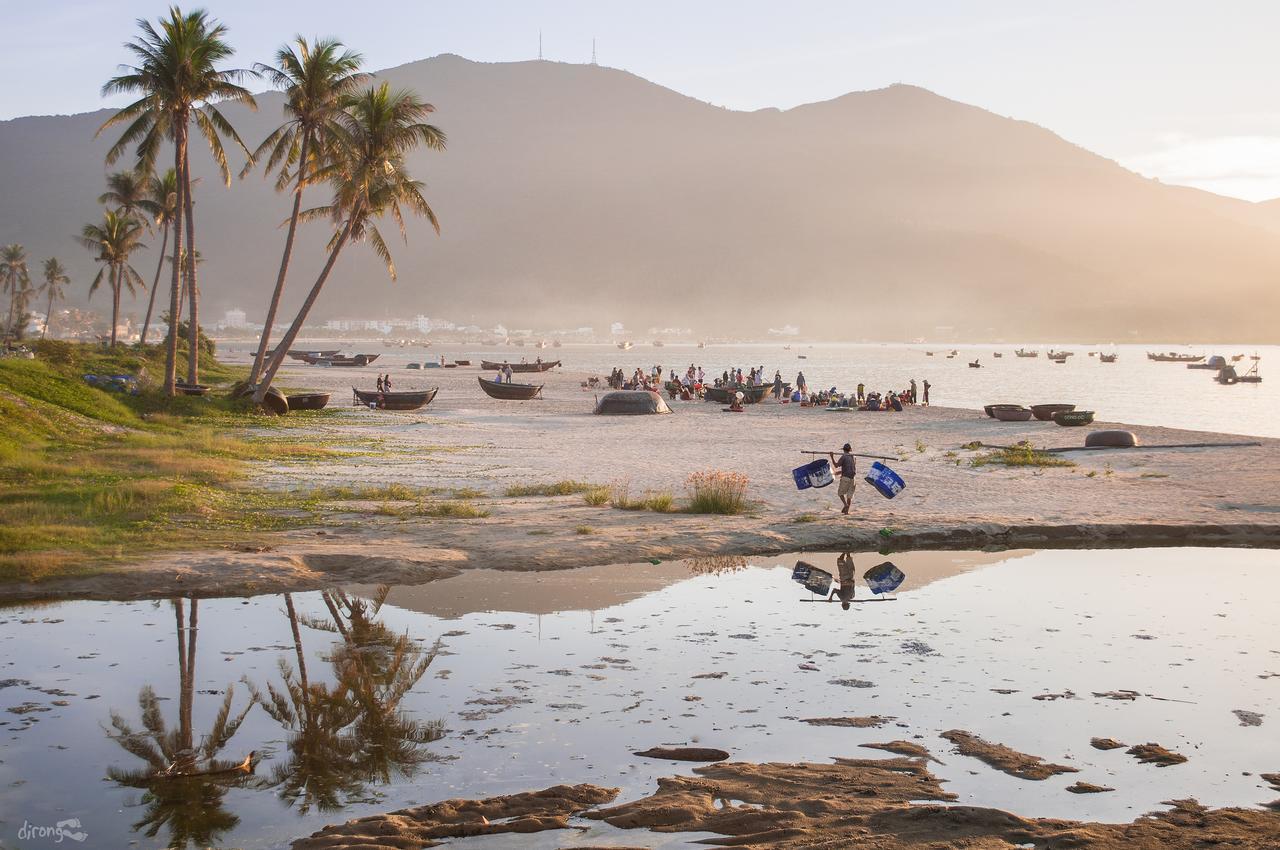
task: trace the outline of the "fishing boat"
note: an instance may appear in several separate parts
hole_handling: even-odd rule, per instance
[[[1024,422],[1030,420],[1033,415],[1032,410],[1025,408],[999,407],[993,408],[994,417],[998,420],[1004,422]]]
[[[512,383],[503,383],[487,380],[482,377],[478,377],[479,384],[485,393],[492,398],[504,400],[529,400],[539,396],[544,386]]]
[[[661,340],[654,340],[651,345],[656,348],[660,348],[665,346],[665,343]]]
[[[1046,356],[1051,359],[1064,359],[1071,356],[1074,356],[1074,352],[1068,351],[1057,351],[1049,350]]]
[[[934,352],[932,351],[926,351],[925,354],[927,356],[934,356]]]
[[[547,362],[539,360],[532,363],[499,363],[482,359],[481,368],[487,371],[499,371],[509,367],[513,373],[526,373],[545,372],[561,364],[560,360]]]
[[[1237,373],[1233,366],[1227,366],[1219,371],[1215,379],[1218,383],[1226,385],[1233,385],[1239,383],[1261,383],[1261,377],[1258,373],[1258,363],[1255,362],[1253,366],[1249,371],[1242,375]]]
[[[704,386],[704,400],[722,404],[730,404],[738,391],[743,393],[743,404],[753,404],[761,402],[771,389],[771,385],[749,386],[750,385],[736,386]]]
[[[1193,362],[1186,365],[1186,369],[1221,370],[1228,365],[1226,359],[1219,355],[1210,356],[1206,362]]]
[[[632,342],[628,341],[617,343],[617,347],[621,350],[630,350],[634,347]]]
[[[1001,358],[1003,357],[1003,353],[999,352],[994,352],[992,356],[995,358]]]
[[[1056,413],[1052,416],[1052,420],[1057,424],[1061,426],[1072,427],[1084,426],[1092,423],[1095,415],[1093,411],[1084,411],[1072,410],[1070,411],[1061,411]]]
[[[1118,355],[1114,353],[1109,354],[1103,353],[1098,356],[1101,363],[1113,363],[1117,362]]]
[[[969,368],[982,368],[982,365],[976,360],[968,363]]]
[[[705,349],[706,347],[706,342],[702,341],[699,341],[697,345],[698,349]]]
[[[467,359],[468,360],[455,360],[454,363],[456,366],[463,367],[471,366],[471,360]]]
[[[399,411],[417,410],[429,404],[435,397],[438,392],[438,387],[425,391],[393,392],[362,391],[353,387],[354,400],[352,405],[367,407],[373,406],[379,409]]]
[[[1067,412],[1075,410],[1075,404],[1041,404],[1039,405],[1032,405],[1030,409],[1037,420],[1046,421],[1051,421],[1056,413]]]
[[[308,393],[304,394],[295,394],[286,396],[289,411],[310,410],[320,410],[326,407],[331,397],[331,393]]]
[[[1175,352],[1163,353],[1159,353],[1147,352],[1147,358],[1152,361],[1159,362],[1181,362],[1186,363],[1197,362],[1205,359],[1205,355],[1181,354]]]
[[[307,354],[300,359],[309,364],[324,367],[361,367],[366,366],[379,358],[381,354],[359,354],[351,357],[335,356],[326,356],[314,357]]]
[[[1022,358],[1034,358],[1039,356],[1038,350],[1028,350],[1018,349],[1014,352],[1016,356]]]
[[[422,368],[422,364],[415,362],[410,362],[405,365],[407,369],[415,370],[419,370]]]
[[[1025,409],[1022,405],[1016,404],[993,404],[991,405],[985,405],[983,408],[987,416],[991,418],[995,418],[995,411],[998,409],[1007,409],[1020,410]]]
[[[540,340],[536,342],[535,347],[539,349],[545,349],[549,347],[549,343],[544,340]]]
[[[291,349],[286,352],[288,357],[297,360],[304,360],[308,357],[331,357],[339,355],[340,349],[311,351],[298,349]]]

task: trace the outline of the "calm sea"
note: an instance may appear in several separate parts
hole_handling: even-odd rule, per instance
[[[440,343],[427,348],[387,348],[381,341],[300,343],[379,353],[388,368],[437,357],[481,359],[561,359],[566,369],[607,374],[615,365],[629,371],[658,364],[682,371],[693,363],[716,375],[731,367],[764,366],[769,378],[777,368],[789,382],[802,370],[811,388],[853,389],[859,381],[876,390],[903,389],[911,378],[931,381],[931,401],[944,406],[978,408],[989,403],[1075,403],[1079,409],[1094,410],[1101,420],[1280,438],[1280,375],[1267,373],[1268,364],[1280,363],[1280,346],[1225,344],[1191,347],[1163,344],[1096,347],[1076,344],[1024,346],[1041,351],[1038,358],[1016,358],[1013,345],[800,344],[713,344],[702,350],[691,344],[669,343],[660,349],[644,342],[625,352],[612,345],[565,345],[560,349],[506,346],[498,349]],[[1149,361],[1146,351],[1216,354],[1226,357],[1245,355],[1235,366],[1241,374],[1254,365],[1251,357],[1258,354],[1263,383],[1226,386],[1215,383],[1215,371],[1187,369],[1185,364]],[[1076,352],[1063,366],[1048,360],[1044,353],[1051,348]],[[245,343],[225,343],[220,347],[234,358],[249,349]],[[1118,353],[1117,363],[1104,364],[1089,351]],[[976,359],[983,368],[969,368],[969,362]],[[951,349],[959,352],[952,360],[946,357]]]

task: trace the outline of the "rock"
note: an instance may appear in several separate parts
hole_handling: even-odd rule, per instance
[[[642,757],[669,760],[699,762],[711,762],[722,761],[729,758],[730,754],[726,751],[713,748],[681,747],[654,747],[647,750],[634,752],[634,755]]]

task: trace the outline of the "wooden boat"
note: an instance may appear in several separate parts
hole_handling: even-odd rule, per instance
[[[979,362],[975,360],[976,361],[969,362],[968,365],[969,368],[983,368]]]
[[[359,354],[351,357],[333,356],[323,357],[317,357],[305,354],[301,359],[308,364],[325,367],[363,367],[373,362],[379,358],[381,354]]]
[[[1003,356],[1004,355],[1000,352],[994,352],[992,356],[995,358],[1002,358]]]
[[[995,417],[995,410],[1000,408],[1019,410],[1025,409],[1022,405],[1014,404],[994,404],[990,405],[985,405],[983,408],[987,416],[993,418]]]
[[[1014,352],[1016,356],[1022,358],[1035,358],[1039,356],[1038,350],[1027,351],[1022,349],[1018,349]]]
[[[1227,366],[1219,371],[1215,379],[1219,383],[1225,385],[1233,385],[1239,383],[1261,383],[1261,377],[1258,373],[1258,366],[1256,362],[1253,367],[1246,373],[1242,375],[1238,374],[1233,366]]]
[[[1061,426],[1084,426],[1092,423],[1094,419],[1094,411],[1082,411],[1072,410],[1070,411],[1061,411],[1053,414],[1052,421]]]
[[[331,397],[331,393],[309,393],[290,395],[286,396],[289,411],[310,410],[320,410],[326,407]]]
[[[1186,364],[1186,368],[1193,370],[1199,369],[1208,370],[1221,370],[1228,365],[1226,359],[1219,355],[1215,355],[1208,358],[1207,362],[1199,363],[1195,362]]]
[[[1159,362],[1179,362],[1188,363],[1197,362],[1205,359],[1205,355],[1179,354],[1175,352],[1170,352],[1166,354],[1147,352],[1147,358],[1152,361]]]
[[[1012,408],[1001,407],[993,409],[994,415],[997,420],[1004,422],[1024,422],[1030,420],[1033,415],[1032,410],[1025,408],[1016,409]]]
[[[651,343],[653,347],[658,348],[664,347],[665,343],[661,340],[655,340]]]
[[[340,351],[339,349],[327,350],[316,350],[312,351],[297,349],[291,349],[286,352],[288,357],[298,360],[303,360],[308,357],[332,357],[338,355]]]
[[[1105,363],[1113,363],[1117,362],[1118,355],[1113,353],[1111,354],[1104,354],[1099,355],[1100,362]]]
[[[1074,356],[1074,352],[1068,351],[1057,351],[1049,350],[1046,356],[1051,359],[1064,359],[1068,357]]]
[[[212,388],[208,385],[180,383],[175,383],[175,388],[179,394],[190,396],[207,396]]]
[[[459,367],[470,366],[472,365],[471,360],[455,360],[454,364]]]
[[[617,343],[617,347],[621,350],[631,350],[634,344],[629,341]]]
[[[1037,420],[1046,421],[1051,421],[1056,413],[1063,412],[1067,412],[1075,410],[1075,404],[1041,404],[1039,405],[1032,405],[1030,409]]]
[[[531,363],[499,363],[482,359],[481,368],[487,371],[499,371],[509,366],[513,373],[526,373],[545,372],[562,364],[559,360],[550,362],[538,361]]]
[[[435,397],[438,392],[438,387],[426,391],[394,392],[361,391],[353,387],[354,400],[352,405],[368,407],[372,406],[385,410],[405,411],[419,409],[429,404]]]
[[[1067,359],[1064,355],[1063,357],[1055,357],[1050,361],[1061,366],[1067,362]]]
[[[760,386],[723,386],[719,387],[709,386],[704,386],[704,400],[722,404],[731,404],[737,391],[744,394],[743,404],[755,404],[761,402],[770,390],[772,385],[762,385]]]
[[[411,362],[405,365],[407,369],[415,370],[419,370],[422,368],[422,364],[415,362]]]
[[[485,393],[492,398],[506,400],[529,400],[539,396],[544,385],[532,385],[512,383],[501,383],[478,377],[479,384]]]

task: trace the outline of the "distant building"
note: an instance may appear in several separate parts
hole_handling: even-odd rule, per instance
[[[223,327],[235,329],[247,327],[247,314],[242,310],[237,308],[226,311],[223,323]]]

